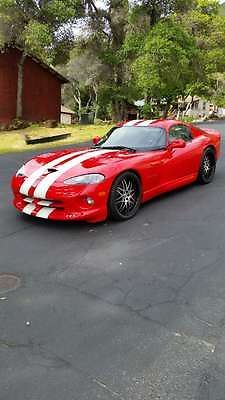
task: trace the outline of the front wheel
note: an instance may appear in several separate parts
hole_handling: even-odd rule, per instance
[[[216,166],[216,160],[214,151],[210,148],[206,149],[203,155],[202,159],[199,173],[198,180],[200,184],[209,184],[213,179],[215,174]]]
[[[118,177],[113,184],[111,190],[109,201],[109,215],[111,219],[118,220],[127,220],[135,216],[139,208],[141,200],[141,187],[140,180],[136,174],[132,172],[125,172]]]

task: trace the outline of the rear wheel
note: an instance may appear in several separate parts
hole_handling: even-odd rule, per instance
[[[213,179],[215,174],[216,166],[216,162],[215,153],[212,148],[207,148],[209,149],[206,149],[203,155],[202,159],[199,173],[198,180],[200,184],[209,184]]]
[[[135,173],[131,172],[125,172],[118,177],[113,184],[111,190],[109,201],[109,215],[112,219],[117,220],[127,220],[133,217],[137,212],[139,208],[141,200],[141,186],[140,181],[138,177]]]

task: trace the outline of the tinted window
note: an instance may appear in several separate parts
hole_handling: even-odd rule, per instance
[[[191,135],[190,130],[187,126],[181,125],[177,125],[173,127],[170,130],[169,134],[170,142],[177,139],[182,139],[186,141],[190,141],[192,139]]]
[[[153,127],[122,127],[114,130],[109,134],[104,137],[100,143],[101,148],[119,146],[129,147],[135,149],[146,150],[166,148],[166,133],[163,128]]]

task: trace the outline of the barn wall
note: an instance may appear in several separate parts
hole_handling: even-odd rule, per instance
[[[0,53],[0,123],[8,123],[16,117],[16,108],[17,86],[17,65],[21,55],[19,51],[15,49],[9,49],[11,50],[5,53]]]
[[[54,120],[60,121],[61,94],[61,82],[52,74],[46,69],[32,60],[31,58],[27,58],[24,67],[24,78],[23,101],[23,119],[31,121]]]

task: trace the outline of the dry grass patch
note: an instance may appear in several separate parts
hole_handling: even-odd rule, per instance
[[[14,131],[6,131],[0,132],[0,154],[11,152],[27,151],[35,149],[47,149],[53,147],[79,143],[84,142],[91,141],[93,137],[98,136],[103,136],[111,127],[111,125],[106,124],[104,125],[72,125],[63,127],[49,128],[42,127],[36,126],[32,126],[25,129]],[[60,133],[71,133],[71,136],[65,139],[53,142],[40,144],[30,145],[25,144],[25,135],[36,138],[36,137],[40,137],[59,134]]]

